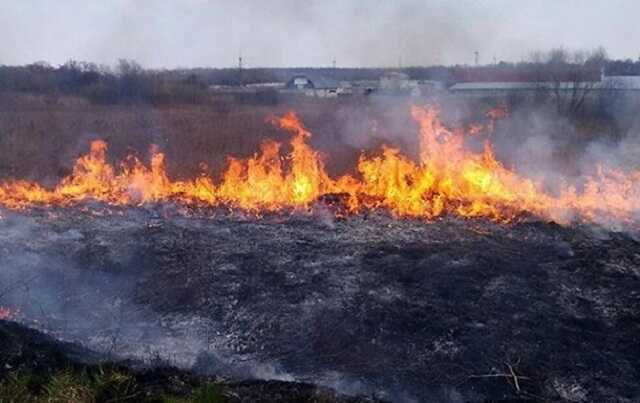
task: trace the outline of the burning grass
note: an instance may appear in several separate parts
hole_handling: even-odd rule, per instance
[[[230,158],[221,174],[181,178],[170,175],[170,156],[154,148],[148,165],[132,154],[119,165],[109,164],[106,141],[93,141],[88,154],[78,158],[69,174],[51,187],[35,181],[6,180],[0,184],[0,205],[18,211],[6,211],[0,223],[2,281],[15,286],[2,302],[21,314],[14,318],[62,337],[124,356],[141,356],[151,344],[202,372],[264,376],[263,363],[271,363],[299,379],[349,390],[376,391],[423,401],[458,390],[466,401],[480,401],[491,398],[588,396],[592,401],[638,396],[635,338],[638,328],[638,242],[622,233],[595,232],[579,224],[615,220],[633,226],[638,205],[638,174],[602,168],[578,186],[565,185],[557,193],[505,166],[494,155],[490,135],[495,121],[505,114],[492,112],[489,123],[453,128],[441,122],[437,109],[416,107],[411,111],[419,129],[416,156],[389,146],[360,156],[356,169],[340,176],[332,173],[318,147],[312,146],[312,133],[295,114],[284,113],[270,120],[275,129],[292,137],[288,144],[273,140],[263,142],[259,151],[247,158]],[[86,374],[71,375],[58,365],[34,392],[37,400],[47,395],[43,387],[52,383],[95,397],[95,380]],[[20,339],[9,339],[4,348],[21,350]],[[0,356],[14,366],[12,350]],[[562,226],[540,221],[554,220],[568,225],[574,218],[576,225]],[[174,399],[187,399],[193,388]],[[22,385],[20,377],[6,387]],[[22,356],[20,363],[38,361]],[[485,145],[474,149],[472,139]]]
[[[157,147],[152,147],[149,167],[133,156],[127,157],[118,170],[107,162],[107,143],[101,140],[94,141],[88,154],[77,159],[72,172],[51,189],[34,182],[17,180],[0,183],[0,204],[13,209],[52,205],[67,205],[89,200],[95,200],[114,205],[133,205],[174,200],[184,203],[214,206],[224,205],[256,214],[294,209],[303,210],[319,199],[340,194],[349,214],[383,208],[398,217],[412,217],[430,220],[448,214],[469,218],[486,217],[496,221],[507,222],[528,214],[565,224],[575,221],[602,223],[613,222],[635,227],[635,219],[640,206],[640,171],[625,172],[599,166],[595,175],[584,177],[579,186],[564,184],[557,192],[548,192],[543,183],[536,182],[506,167],[495,158],[490,138],[495,119],[505,117],[504,111],[489,111],[490,124],[451,129],[441,123],[438,108],[413,106],[410,113],[419,126],[419,161],[415,162],[396,148],[384,145],[380,152],[361,155],[355,172],[333,178],[327,173],[323,156],[308,144],[311,133],[293,112],[271,118],[273,125],[292,134],[288,153],[283,152],[282,144],[272,140],[265,140],[257,153],[246,159],[229,157],[227,167],[219,181],[204,173],[194,179],[170,180],[165,165],[165,156]],[[485,132],[484,149],[476,151],[469,147],[468,138]]]

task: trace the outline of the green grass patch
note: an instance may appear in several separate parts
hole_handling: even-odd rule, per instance
[[[135,377],[128,373],[113,369],[99,368],[90,372],[67,369],[47,377],[37,377],[31,374],[21,373],[12,373],[0,382],[0,403],[70,403],[132,402],[155,403],[226,403],[222,386],[214,383],[208,383],[194,389],[190,395],[185,396],[169,395],[148,389],[136,381]]]

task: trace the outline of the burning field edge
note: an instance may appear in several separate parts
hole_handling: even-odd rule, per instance
[[[68,357],[80,347],[59,343],[14,325],[2,324],[8,347],[3,387],[20,387],[25,381],[12,368],[41,369],[20,351],[34,347],[50,378],[37,384],[47,394],[58,382],[75,382],[79,393],[92,394],[87,385],[121,379],[120,387],[144,394],[152,382],[169,383],[160,393],[209,393],[233,401],[359,401],[330,391],[402,402],[430,401],[473,402],[502,400],[633,401],[639,398],[640,356],[635,340],[640,324],[638,218],[640,171],[597,165],[571,180],[564,176],[554,185],[535,180],[507,166],[496,157],[491,140],[497,120],[507,117],[507,110],[493,109],[482,123],[450,128],[441,121],[438,107],[410,107],[418,134],[418,155],[411,157],[390,146],[360,156],[355,170],[330,177],[321,153],[309,145],[311,133],[293,112],[269,119],[270,123],[292,135],[289,145],[266,139],[256,153],[244,159],[229,157],[226,170],[218,177],[204,172],[195,178],[172,179],[167,172],[164,153],[153,146],[148,166],[132,154],[115,167],[108,159],[106,141],[92,140],[89,152],[76,160],[70,173],[52,186],[13,178],[0,183],[0,319],[12,319],[62,341],[82,344],[84,364]],[[106,376],[98,361],[130,359],[129,367],[109,363]],[[12,332],[22,333],[36,344],[24,345]],[[37,351],[39,340],[51,347],[44,354]],[[165,369],[157,363],[169,363],[186,370]],[[228,381],[210,385],[212,378]],[[243,379],[271,380],[238,382]]]
[[[430,219],[453,214],[467,218],[486,218],[507,223],[526,213],[566,225],[577,222],[590,223],[633,230],[637,229],[639,170],[623,170],[600,162],[579,178],[560,177],[554,190],[540,179],[535,180],[506,166],[496,157],[491,139],[496,119],[506,117],[505,110],[496,115],[489,112],[487,123],[450,128],[443,123],[437,106],[411,106],[411,115],[418,125],[419,157],[416,161],[392,146],[385,146],[371,155],[361,154],[355,171],[332,179],[327,172],[323,156],[308,144],[312,134],[294,112],[270,118],[271,124],[292,134],[288,153],[282,153],[282,143],[271,140],[263,141],[258,152],[245,159],[230,157],[219,182],[205,171],[195,179],[173,180],[167,175],[164,153],[152,145],[149,168],[133,155],[129,155],[117,169],[107,161],[107,143],[101,140],[92,141],[88,154],[77,159],[70,175],[63,178],[51,189],[36,182],[13,180],[0,182],[0,205],[13,209],[47,206],[63,206],[91,200],[130,206],[174,200],[211,206],[228,206],[253,213],[276,212],[292,208],[304,208],[321,198],[341,197],[345,211],[352,214],[383,208],[400,217]]]

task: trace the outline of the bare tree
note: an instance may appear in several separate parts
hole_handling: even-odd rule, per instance
[[[545,52],[536,52],[531,55],[531,62],[536,66],[536,75],[538,82],[538,90],[546,95],[546,98],[554,102],[558,112],[564,115],[576,115],[583,112],[586,102],[591,98],[595,99],[603,84],[600,79],[601,72],[607,60],[607,52],[601,47],[591,51],[577,51],[571,52],[564,48],[558,48]]]

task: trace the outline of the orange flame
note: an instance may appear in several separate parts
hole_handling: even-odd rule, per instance
[[[14,316],[14,312],[11,308],[0,306],[0,320],[6,320],[10,319]]]
[[[256,213],[263,211],[277,211],[287,208],[305,208],[324,195],[338,193],[346,195],[348,210],[354,213],[367,209],[385,208],[398,216],[432,219],[449,213],[465,217],[484,217],[505,222],[527,213],[564,223],[577,219],[594,222],[610,220],[632,224],[640,207],[640,172],[627,173],[600,167],[596,175],[586,178],[581,190],[566,185],[556,197],[544,191],[542,186],[503,166],[494,156],[491,144],[487,141],[482,152],[470,151],[465,144],[466,137],[478,133],[482,128],[473,125],[467,130],[448,128],[441,122],[437,108],[412,107],[411,112],[420,129],[420,161],[412,161],[395,148],[384,146],[378,155],[361,155],[356,173],[333,179],[326,172],[322,156],[307,143],[312,134],[292,112],[271,120],[273,124],[293,134],[289,153],[284,156],[281,144],[270,140],[263,142],[258,153],[246,159],[230,158],[218,185],[207,174],[188,181],[172,181],[166,173],[163,153],[153,147],[149,168],[135,157],[128,157],[117,170],[107,162],[107,144],[99,140],[92,143],[89,153],[77,160],[71,174],[50,190],[36,183],[18,180],[0,183],[0,205],[13,209],[52,205],[69,205],[89,199],[115,205],[135,205],[171,200],[215,206],[224,205]],[[507,111],[499,108],[489,112],[492,119],[503,118]]]

